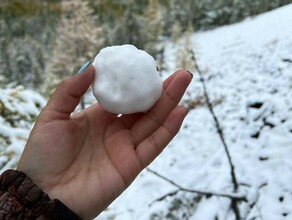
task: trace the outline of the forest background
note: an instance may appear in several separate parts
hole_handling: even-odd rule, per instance
[[[158,60],[161,67],[163,67],[163,49],[165,40],[171,38],[174,42],[187,31],[191,32],[201,30],[211,29],[223,25],[233,23],[292,2],[292,0],[247,0],[243,1],[237,0],[187,0],[183,1],[177,0],[141,0],[137,1],[131,0],[68,1],[52,0],[0,0],[0,82],[2,86],[7,84],[20,85],[40,92],[48,97],[60,80],[74,73],[83,62],[94,57],[98,53],[99,49],[108,45],[112,45],[129,43],[146,50]],[[181,61],[177,68],[184,68],[185,64]]]
[[[184,0],[142,0],[138,1],[128,0],[82,0],[0,0],[0,171],[16,166],[35,119],[58,83],[63,79],[75,73],[85,61],[92,60],[101,48],[110,45],[131,43],[155,56],[163,77],[175,69],[184,68],[195,71],[193,89],[187,92],[184,104],[191,110],[188,120],[181,130],[181,138],[172,144],[177,147],[170,146],[171,151],[164,153],[163,166],[156,166],[164,174],[171,170],[176,182],[183,178],[179,175],[186,176],[187,170],[198,169],[204,173],[203,177],[198,174],[199,178],[190,177],[196,188],[201,183],[204,189],[210,189],[209,183],[214,183],[219,193],[231,188],[229,173],[229,166],[223,163],[224,172],[217,175],[213,168],[219,169],[222,161],[216,159],[214,164],[205,159],[209,148],[221,146],[220,141],[212,138],[213,133],[217,134],[209,112],[205,114],[205,110],[216,108],[216,113],[222,126],[228,144],[232,145],[232,157],[236,159],[236,171],[245,170],[248,158],[253,162],[247,176],[252,177],[248,184],[255,187],[261,173],[264,177],[264,170],[269,171],[264,184],[258,184],[266,188],[257,203],[265,215],[273,219],[274,210],[281,209],[275,216],[287,216],[290,212],[282,209],[280,205],[291,204],[285,196],[292,193],[286,191],[286,184],[290,184],[290,147],[282,155],[280,147],[286,146],[286,139],[291,140],[289,122],[292,109],[290,93],[291,88],[291,44],[289,40],[291,32],[288,25],[291,16],[284,13],[282,20],[268,20],[268,30],[262,31],[260,35],[267,35],[266,39],[260,38],[258,33],[250,34],[250,29],[262,30],[260,25],[250,27],[240,26],[233,32],[225,29],[215,36],[208,38],[208,32],[204,37],[208,42],[194,40],[191,36],[199,36],[207,30],[217,31],[221,26],[238,22],[259,21],[256,15],[292,3],[292,0]],[[204,196],[186,197],[170,200],[171,205],[165,216],[173,215],[175,208],[177,216],[193,215],[195,208],[197,214],[203,209],[204,216],[210,214],[210,218],[197,219],[214,219],[209,210],[205,211],[203,207],[212,207],[212,201],[206,206],[201,205],[201,209],[189,205],[202,203],[210,197],[210,192]],[[149,191],[160,195],[165,188],[153,181],[150,190],[144,186],[145,180],[150,175],[164,179],[149,169],[141,176],[145,192],[140,198],[151,200]],[[204,59],[208,59],[209,64],[201,69],[208,74],[199,79],[199,73],[194,67],[194,58],[191,53],[199,53],[202,46],[206,46]],[[231,203],[223,204],[232,220],[233,214],[239,216],[237,204],[240,209],[240,215],[244,215],[243,207],[246,203],[233,198]],[[116,215],[123,219],[137,219],[136,217],[126,218],[118,210],[127,210],[120,202],[116,207],[108,209],[104,214],[106,219],[114,219],[107,216]],[[275,150],[268,146],[269,154],[262,154],[267,144],[263,137],[270,129],[273,133]],[[281,175],[276,176],[269,172],[277,170],[273,161],[278,160],[287,171],[284,178],[276,184]],[[193,161],[182,174],[176,156],[185,153],[184,161]],[[210,104],[202,89],[203,77],[209,85]],[[288,134],[282,132],[284,141],[278,139],[276,127],[280,127],[284,124]],[[142,191],[142,187],[132,187],[132,193],[127,194],[130,198]],[[152,215],[154,219],[165,219],[160,210]],[[251,219],[263,219],[260,214],[251,212]],[[246,151],[251,158],[245,156],[246,142],[254,146]],[[144,205],[149,203],[141,200],[141,213],[145,214]],[[201,165],[206,163],[212,167],[209,173]],[[254,210],[259,209],[253,201],[248,209]],[[257,162],[264,163],[269,162],[273,165],[259,166]],[[212,50],[212,44],[221,44],[217,49]],[[284,99],[282,105],[272,103]],[[253,120],[251,108],[257,112]],[[273,195],[275,189],[279,190],[278,197]],[[232,136],[237,132],[241,134],[236,139]],[[222,210],[222,203],[220,199],[218,211]],[[256,38],[257,49],[251,42]],[[241,155],[246,163],[240,164]],[[133,215],[134,211],[130,209],[127,214]],[[221,159],[227,155],[216,154]],[[260,154],[254,153],[254,149],[259,149]],[[200,123],[205,126],[196,130]],[[283,155],[289,157],[285,163]],[[243,142],[234,144],[235,139]],[[220,184],[213,180],[223,180]],[[182,145],[185,152],[179,150]],[[270,181],[275,176],[276,181]],[[253,218],[254,214],[260,217]]]

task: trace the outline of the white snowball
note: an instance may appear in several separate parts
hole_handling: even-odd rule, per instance
[[[95,68],[95,78],[93,84],[93,93],[101,106],[106,110],[112,113],[119,114],[129,114],[137,112],[144,112],[150,109],[160,97],[162,92],[162,80],[157,70],[155,61],[153,57],[144,51],[138,49],[132,45],[123,45],[119,46],[113,46],[102,49],[95,58],[93,65]]]

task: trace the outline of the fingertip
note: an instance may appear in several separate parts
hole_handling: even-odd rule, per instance
[[[94,67],[90,62],[86,68],[82,67],[80,69],[73,77],[74,79],[74,77],[82,80],[83,78],[87,79],[91,82],[92,82],[94,77],[95,72],[95,68]],[[83,70],[81,69],[84,68]]]
[[[181,74],[185,74],[184,75],[190,82],[192,80],[193,76],[193,75],[190,71],[183,69],[184,70],[180,70]]]
[[[75,74],[72,76],[64,80],[61,83],[58,87],[60,88],[59,90],[69,94],[73,96],[80,97],[85,93],[90,86],[94,78],[95,70],[92,64],[89,65],[89,66],[80,73],[79,74]]]
[[[83,72],[91,63],[91,61],[86,61],[80,68],[77,72],[77,74],[79,74]]]
[[[95,71],[95,69],[93,65],[92,64],[91,62],[88,67],[81,73],[81,75],[85,74],[89,74],[94,75]]]
[[[56,113],[60,113],[61,114],[53,114],[58,116],[60,120],[63,116],[66,120],[75,109],[79,102],[81,97],[84,95],[90,86],[94,78],[95,70],[91,64],[79,74],[76,74],[62,81],[52,95],[49,100],[46,108],[52,110]]]
[[[176,73],[181,74],[187,74],[191,75],[193,74],[189,71],[185,69],[179,69],[177,70],[176,70],[174,74],[178,74]]]
[[[180,69],[176,71],[172,74],[164,81],[163,88],[166,89],[171,83],[175,78],[183,76],[186,77],[187,81],[189,81],[190,82],[192,78],[192,76],[187,70],[183,69]]]

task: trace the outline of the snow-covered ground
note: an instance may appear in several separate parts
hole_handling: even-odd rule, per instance
[[[292,82],[292,4],[244,21],[238,24],[230,25],[206,32],[194,33],[192,40],[194,49],[200,66],[206,73],[204,75],[211,101],[222,100],[213,108],[222,127],[226,141],[229,147],[239,185],[239,193],[247,196],[249,203],[243,202],[239,203],[241,215],[247,219],[259,219],[269,220],[292,219]],[[207,107],[198,106],[190,111],[184,123],[180,132],[158,159],[152,164],[150,168],[180,185],[189,189],[199,190],[222,193],[233,193],[230,169],[224,149],[216,130],[214,121]],[[163,201],[154,201],[164,195],[177,189],[171,184],[145,169],[139,176],[133,184],[106,210],[96,219],[101,220],[113,219],[117,220],[176,219],[190,219],[194,220],[235,219],[233,212],[230,207],[230,199],[216,196],[198,196],[197,194],[180,192],[173,196],[166,197]],[[203,95],[202,86],[196,73],[188,91],[189,95],[184,96],[184,100],[189,101]],[[174,71],[175,57],[175,48],[170,42],[165,51],[168,73]]]
[[[235,168],[236,177],[239,183],[239,189],[236,195],[246,195],[248,202],[239,202],[240,212],[243,218],[249,220],[271,220],[292,219],[292,70],[292,4],[244,21],[238,24],[225,26],[211,31],[196,33],[192,36],[193,47],[204,75],[211,102],[216,103],[214,110],[223,129],[224,134]],[[223,194],[234,194],[227,157],[216,129],[214,121],[207,107],[200,105],[191,109],[179,133],[162,154],[149,168],[153,170],[185,188]],[[169,219],[212,220],[235,220],[230,204],[230,199],[219,196],[204,196],[188,192],[180,192],[164,198],[160,202],[156,200],[178,188],[146,169],[138,177],[132,185],[96,219],[101,220],[156,220]],[[45,102],[38,94],[21,89],[0,89],[0,113],[6,113],[8,117],[0,116],[0,163],[2,170],[12,167],[18,159],[27,138],[33,119]],[[203,89],[196,72],[183,102],[196,102],[197,97],[202,97]],[[174,70],[177,48],[169,42],[164,53],[168,69],[163,74],[164,78]]]
[[[24,89],[22,86],[15,87],[15,86],[6,85],[5,89],[0,88],[0,173],[9,168],[15,168],[16,165],[19,159],[35,119],[38,115],[40,111],[46,104],[46,100],[40,95],[36,92]]]

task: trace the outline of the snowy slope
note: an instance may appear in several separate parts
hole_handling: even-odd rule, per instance
[[[13,88],[6,84],[6,88],[0,88],[0,156],[0,174],[4,171],[9,168],[15,168],[18,161],[22,152],[31,129],[32,125],[40,111],[46,103],[45,99],[40,95],[33,91],[25,89],[20,86],[18,87],[12,86]]]
[[[212,101],[220,99],[222,103],[213,107],[223,129],[226,140],[230,150],[237,178],[240,185],[239,192],[247,196],[250,203],[256,202],[252,209],[245,203],[240,203],[240,213],[247,219],[262,219],[269,220],[292,219],[292,84],[292,4],[244,21],[240,23],[223,27],[210,31],[193,34],[193,47],[198,58],[200,67],[206,71],[205,78],[208,91]],[[210,113],[206,107],[198,107],[190,111],[180,132],[163,153],[150,167],[180,185],[192,189],[225,193],[232,193],[232,185],[229,165]],[[104,212],[97,219],[101,220],[110,219],[120,220],[143,219],[190,219],[195,220],[234,219],[229,199],[215,196],[207,197],[201,197],[191,193],[179,193],[156,202],[149,206],[156,199],[176,189],[174,186],[146,170],[142,172],[128,190],[123,194]],[[185,101],[203,94],[202,87],[196,74],[188,91],[190,95],[184,96]],[[175,46],[168,44],[165,52],[168,65],[168,74],[174,70],[175,56]]]

